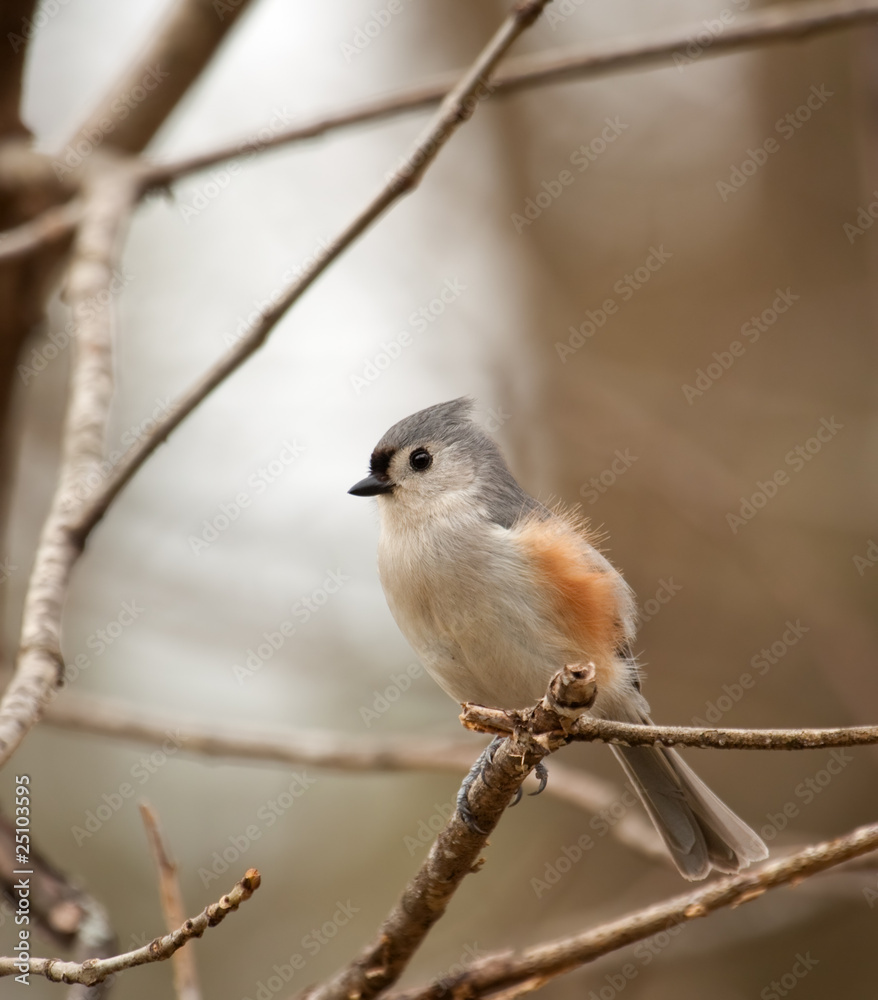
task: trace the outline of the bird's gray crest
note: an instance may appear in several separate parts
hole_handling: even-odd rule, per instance
[[[423,443],[430,440],[446,444],[457,442],[475,443],[478,438],[490,440],[472,419],[474,400],[470,397],[461,397],[426,408],[407,417],[393,425],[384,435],[376,447],[375,451],[393,451]]]
[[[462,397],[417,411],[391,427],[380,440],[372,455],[372,473],[386,473],[390,458],[397,450],[435,442],[450,446],[459,445],[471,458],[477,472],[482,503],[491,520],[505,527],[510,527],[523,517],[532,514],[548,516],[547,509],[524,491],[513,477],[496,443],[473,419],[474,400],[470,397]]]

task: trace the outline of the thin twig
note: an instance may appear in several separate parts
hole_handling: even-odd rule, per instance
[[[304,765],[348,772],[425,772],[465,774],[481,747],[469,738],[442,739],[423,736],[360,736],[324,730],[245,731],[233,722],[210,725],[194,720],[147,714],[141,707],[120,701],[93,697],[86,699],[67,698],[54,700],[45,711],[44,723],[65,729],[160,747],[171,739],[183,755],[218,757],[256,764]],[[555,760],[546,793],[594,814],[610,809],[616,810],[626,794],[619,786]],[[636,810],[626,810],[624,816],[611,827],[612,836],[650,859],[668,863],[669,856],[652,827]]]
[[[494,995],[497,990],[539,979],[542,983],[635,942],[643,940],[657,933],[728,907],[733,908],[761,897],[768,891],[786,885],[795,885],[806,878],[878,849],[878,823],[861,827],[841,837],[811,846],[779,861],[765,864],[756,870],[722,878],[696,890],[634,912],[583,933],[531,947],[518,953],[508,951],[484,956],[455,976],[447,976],[429,985],[392,994],[392,1000],[445,1000],[450,997],[466,997],[470,1000]]]
[[[200,938],[207,928],[215,926],[251,896],[261,883],[261,877],[257,869],[249,869],[229,893],[194,917],[187,920],[176,930],[136,950],[105,959],[95,959],[80,963],[44,958],[32,958],[28,959],[29,973],[44,976],[52,982],[79,983],[92,986],[120,972],[137,966],[166,960],[193,938]],[[0,962],[0,976],[16,976],[21,974],[20,961],[12,957],[1,957]]]
[[[111,158],[101,158],[88,173],[83,189],[84,217],[76,238],[67,279],[68,296],[74,319],[75,354],[71,374],[71,389],[64,427],[62,460],[57,487],[40,538],[25,599],[20,646],[15,672],[0,703],[0,765],[4,764],[39,717],[52,691],[60,682],[63,670],[60,642],[61,613],[72,567],[81,552],[85,540],[78,528],[78,512],[95,485],[103,479],[100,466],[105,454],[105,428],[112,392],[112,283],[124,232],[135,204],[137,184],[131,172],[118,166]]]
[[[244,336],[203,376],[180,399],[171,413],[121,461],[114,474],[91,499],[78,518],[78,529],[84,538],[100,519],[110,504],[148,458],[178,425],[219,385],[262,345],[278,321],[327,268],[394,204],[418,185],[424,173],[462,123],[471,117],[480,100],[490,93],[488,80],[496,65],[518,37],[539,15],[548,0],[519,0],[495,35],[443,101],[435,116],[394,171],[366,205],[280,296],[277,302],[262,313]]]
[[[159,876],[160,896],[166,926],[170,932],[185,922],[185,907],[177,872],[177,865],[172,859],[164,839],[157,815],[150,805],[144,801],[139,803],[141,815]],[[201,996],[194,953],[191,949],[180,949],[171,957],[175,990],[178,1000],[200,1000]]]
[[[535,87],[623,71],[654,68],[677,55],[686,59],[686,46],[704,32],[702,23],[562,52],[556,51],[509,60],[491,83],[491,95],[504,96]],[[783,4],[741,15],[734,26],[728,25],[705,46],[699,40],[702,50],[696,59],[724,55],[754,46],[800,41],[813,36],[866,23],[878,16],[878,0],[852,3],[847,0],[807,0],[803,3]],[[319,137],[344,128],[431,108],[440,102],[460,74],[455,71],[430,82],[389,95],[377,97],[278,132],[259,144],[259,152]],[[252,143],[238,141],[170,162],[145,165],[144,189],[162,185],[252,152]],[[46,239],[56,239],[71,231],[78,218],[73,210],[67,219],[59,215],[46,224],[44,232],[14,229],[0,235],[0,259],[34,250]],[[3,236],[15,241],[4,245]]]
[[[796,750],[861,746],[878,744],[878,726],[868,726],[821,729],[744,729],[718,728],[706,729],[689,727],[642,725],[582,717],[568,732],[570,741],[612,743],[630,746],[675,746],[717,749]],[[466,727],[495,734],[513,733],[521,722],[520,713],[467,704],[460,718]]]
[[[851,3],[847,0],[808,0],[802,3],[778,5],[738,16],[736,24],[723,24],[722,32],[705,41],[703,23],[664,30],[562,52],[554,51],[509,60],[491,83],[492,95],[507,95],[533,87],[634,69],[651,68],[677,57],[687,62],[686,47],[696,38],[702,51],[696,58],[717,56],[759,45],[799,41],[814,35],[853,26],[878,18],[878,0]],[[440,102],[460,74],[452,73],[413,88],[369,100],[279,132],[260,144],[260,151],[310,139],[352,126],[429,108]],[[146,170],[149,183],[159,186],[242,155],[241,140],[212,150],[166,163],[151,164]]]

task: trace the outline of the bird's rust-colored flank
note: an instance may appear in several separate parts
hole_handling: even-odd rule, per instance
[[[573,644],[597,663],[599,675],[602,666],[612,661],[614,651],[622,639],[620,621],[620,596],[617,582],[612,574],[588,559],[587,551],[579,542],[580,537],[589,540],[583,529],[567,515],[548,521],[531,521],[519,528],[519,542],[532,561],[538,574],[545,582],[545,593],[553,595],[556,616]],[[575,544],[571,544],[574,535],[579,535]]]

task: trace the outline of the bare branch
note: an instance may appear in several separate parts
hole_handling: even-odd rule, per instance
[[[177,866],[170,856],[156,813],[147,802],[139,802],[139,808],[159,876],[161,902],[167,928],[171,931],[185,922],[185,907],[177,873]],[[194,955],[191,949],[184,949],[176,952],[172,957],[175,990],[178,1000],[200,1000],[201,996]]]
[[[134,153],[144,148],[210,61],[232,27],[249,6],[251,0],[240,0],[222,5],[223,9],[219,14],[212,0],[175,0],[143,52],[124,72],[77,130],[74,140],[80,133],[106,135],[106,142],[117,150]],[[125,116],[118,114],[120,103],[124,104]]]
[[[249,733],[229,723],[207,725],[196,720],[147,715],[142,708],[119,701],[92,697],[87,700],[65,698],[48,705],[43,722],[60,728],[161,747],[172,736],[180,745],[180,753],[234,759],[255,764],[305,765],[352,772],[394,772],[415,771],[466,774],[478,749],[470,739],[432,739],[422,735],[361,738],[342,731],[312,730],[266,732],[264,728]],[[617,806],[625,793],[617,785],[555,761],[546,793],[594,814]],[[669,857],[653,828],[637,811],[629,810],[611,829],[611,834],[626,845],[653,860],[669,863]]]
[[[878,726],[869,726],[822,729],[763,729],[757,730],[722,728],[705,729],[690,727],[643,725],[582,717],[567,731],[570,741],[591,742],[597,741],[632,746],[673,746],[721,749],[796,750],[873,745],[878,743]],[[478,731],[499,734],[513,733],[523,723],[525,714],[467,704],[461,716],[464,725]]]
[[[489,94],[488,79],[499,61],[518,37],[539,15],[548,0],[518,0],[512,11],[472,65],[448,94],[434,117],[405,157],[370,201],[280,296],[277,302],[262,313],[246,334],[180,399],[172,412],[120,462],[115,473],[80,512],[77,528],[86,537],[113,500],[161,443],[205,398],[263,344],[278,321],[327,268],[397,201],[416,187],[426,170],[462,123],[472,116],[479,101]]]
[[[441,918],[451,898],[466,875],[478,871],[481,864],[479,856],[494,828],[527,774],[550,751],[529,734],[524,732],[502,743],[471,785],[467,798],[478,829],[471,829],[456,810],[437,838],[423,863],[379,929],[373,942],[355,959],[327,982],[306,992],[307,1000],[346,1000],[351,997],[367,1000],[378,995],[396,981],[434,924]]]
[[[586,963],[664,930],[729,907],[733,908],[761,897],[769,890],[788,885],[794,886],[804,879],[878,849],[878,824],[870,824],[838,838],[811,846],[779,861],[765,864],[757,870],[722,878],[699,889],[637,911],[583,933],[528,948],[521,953],[503,952],[483,957],[457,975],[441,979],[427,986],[393,994],[392,1000],[445,1000],[449,997],[477,998],[496,995],[497,990],[535,983],[541,985]]]
[[[200,938],[207,928],[215,926],[251,896],[261,883],[261,877],[257,869],[249,869],[229,893],[169,934],[157,938],[139,949],[106,959],[95,959],[80,963],[44,958],[30,958],[28,972],[44,976],[52,982],[79,983],[90,987],[120,972],[137,966],[166,960],[193,938]],[[4,956],[0,961],[0,976],[21,975],[19,959]]]
[[[62,462],[56,491],[41,535],[25,599],[19,655],[15,672],[0,703],[0,764],[5,763],[39,717],[52,691],[59,685],[64,668],[60,647],[60,621],[70,573],[85,541],[77,524],[79,510],[101,477],[100,465],[105,453],[105,426],[112,393],[112,326],[111,285],[123,235],[136,200],[137,183],[133,174],[104,156],[89,171],[83,188],[84,218],[77,235],[67,279],[68,295],[74,318],[75,358],[71,373],[71,390],[64,429]],[[103,298],[108,304],[99,310],[92,305]]]
[[[510,60],[491,82],[491,94],[503,96],[533,87],[655,66],[684,52],[687,46],[703,27],[699,24],[558,53],[557,51]],[[737,25],[729,26],[698,56],[707,58],[761,45],[800,41],[813,36],[870,22],[878,16],[878,0],[852,3],[847,0],[808,0],[802,3],[777,5],[739,17]],[[460,76],[458,71],[413,88],[368,100],[275,134],[261,144],[259,152],[311,139],[356,125],[430,108],[438,104]],[[252,146],[239,140],[222,147],[166,163],[157,163],[145,166],[145,188],[165,185],[175,180],[251,152]],[[78,218],[75,211],[68,216],[58,216],[41,229],[0,233],[0,259],[29,251],[45,240],[54,240],[72,230]],[[5,235],[12,241],[5,247],[2,239]]]
[[[529,88],[634,69],[649,68],[679,57],[686,59],[686,46],[704,29],[701,23],[581,48],[562,53],[556,51],[509,60],[491,83],[491,95],[507,95]],[[777,5],[741,16],[705,45],[699,58],[723,55],[749,47],[802,40],[808,37],[873,21],[878,15],[878,0],[851,3],[847,0],[808,0],[802,3]],[[433,107],[446,94],[460,74],[455,72],[419,86],[369,100],[277,133],[260,146],[261,150],[307,140],[355,125]],[[214,150],[147,168],[148,183],[161,185],[242,155],[240,140]]]
[[[82,203],[74,199],[61,205],[51,206],[38,216],[0,234],[0,261],[15,260],[29,255],[49,244],[61,241],[71,233],[82,217]]]
[[[72,950],[76,961],[106,957],[116,951],[116,939],[105,909],[80,886],[68,878],[47,859],[31,840],[21,840],[21,826],[17,827],[5,816],[0,816],[0,883],[9,899],[17,899],[21,875],[26,873],[30,919],[55,946]],[[74,986],[68,993],[67,1000],[85,1000],[85,988]],[[99,1000],[105,993],[101,986],[88,991],[88,1000]]]

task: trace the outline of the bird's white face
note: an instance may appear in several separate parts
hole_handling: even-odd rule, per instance
[[[373,456],[373,470],[380,472],[383,466],[390,491],[379,496],[379,506],[383,509],[392,509],[410,516],[417,514],[425,517],[434,515],[438,508],[446,511],[462,503],[470,504],[477,473],[474,460],[459,443],[446,444],[433,440],[427,440],[395,449],[392,453],[376,452]]]

